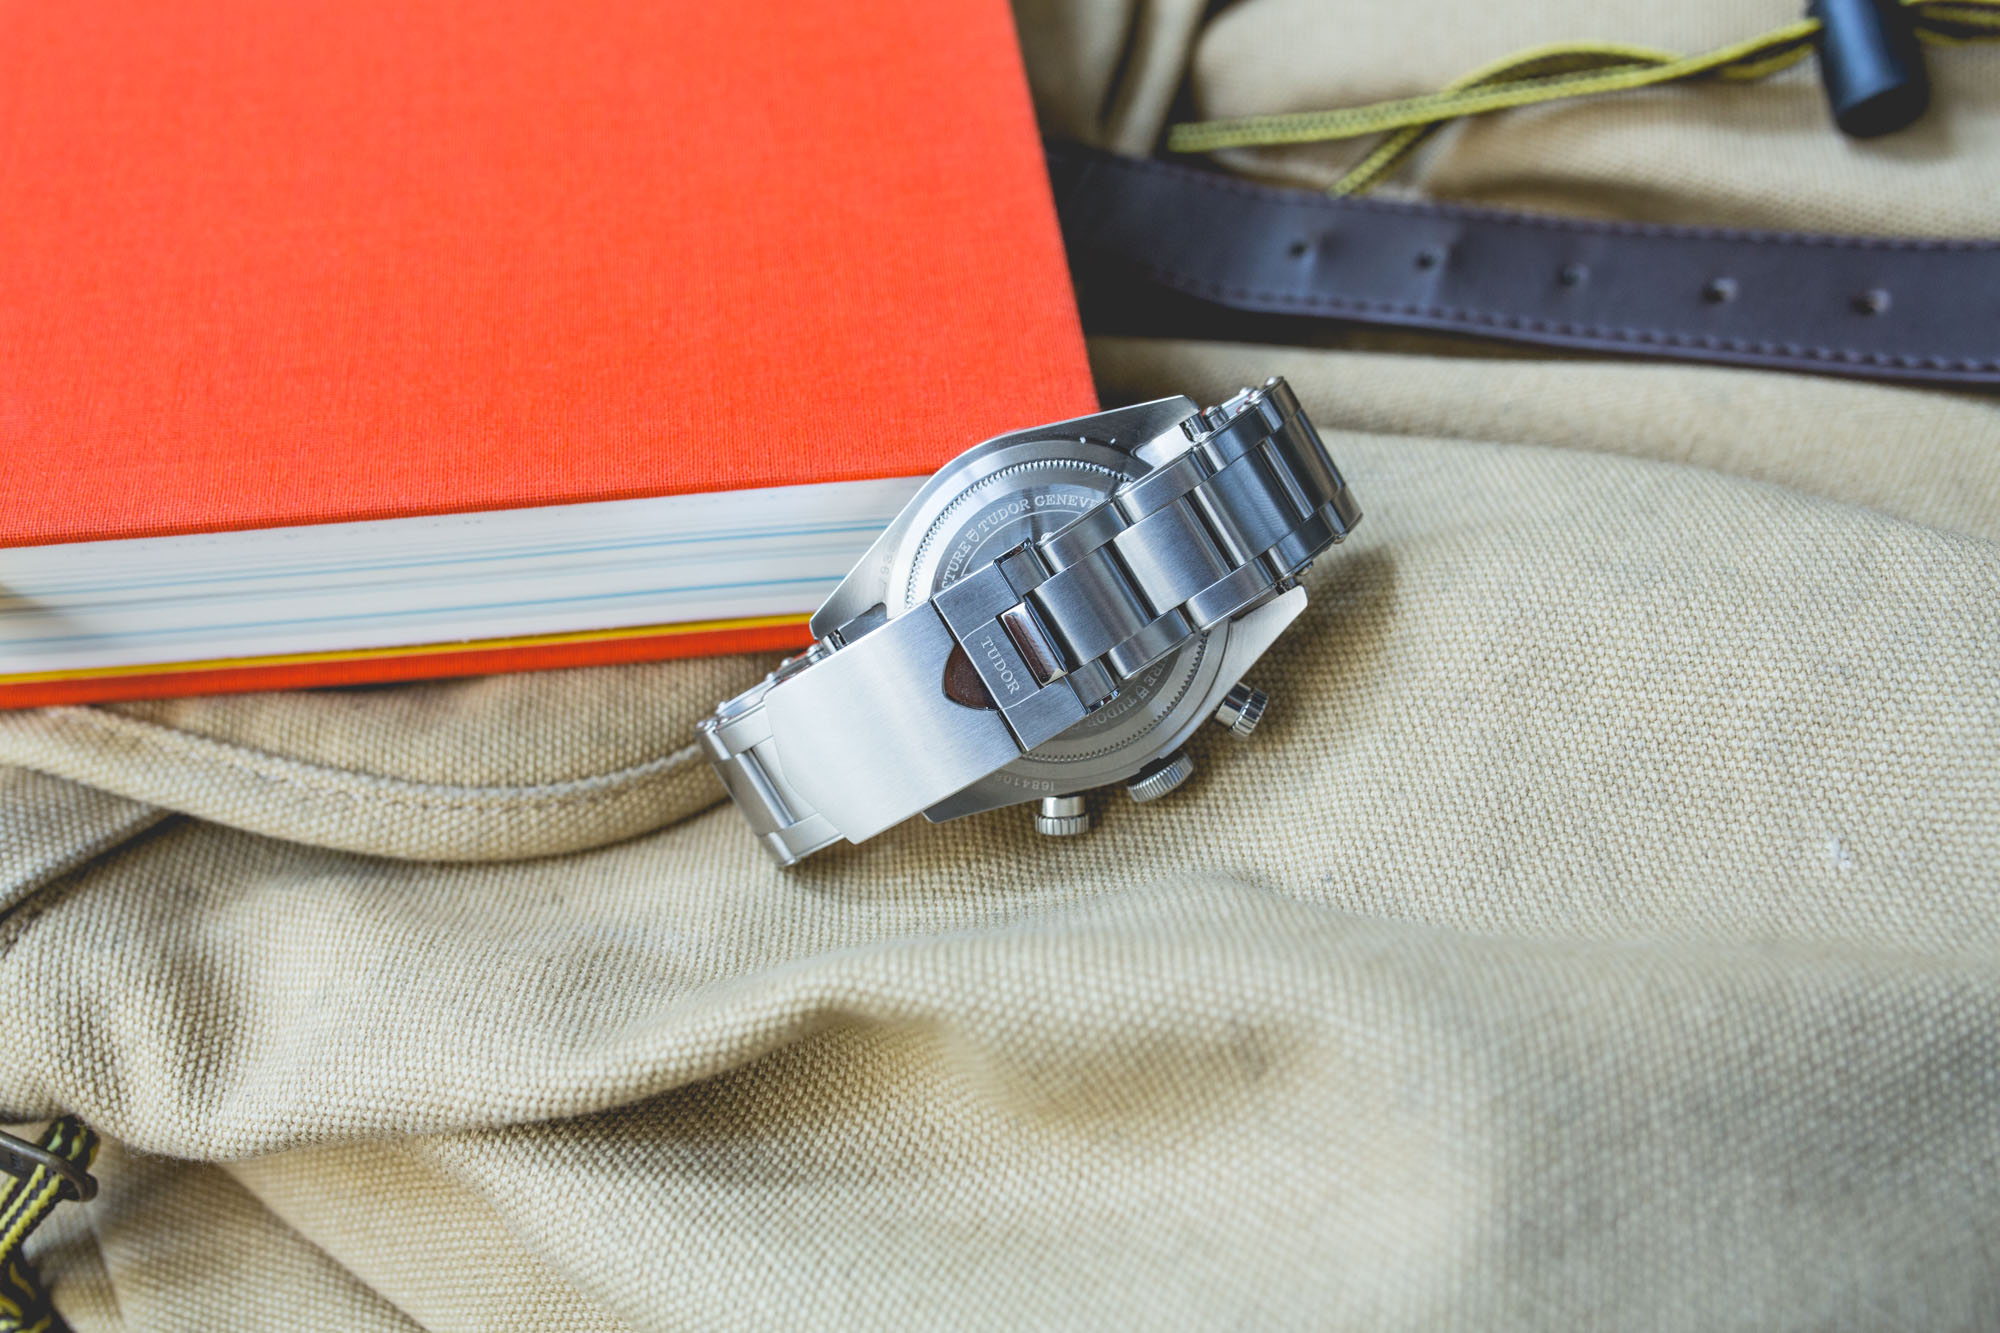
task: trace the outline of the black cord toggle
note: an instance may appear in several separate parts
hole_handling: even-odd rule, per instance
[[[1817,39],[1820,74],[1834,120],[1841,131],[1854,138],[1873,137],[1904,129],[1924,113],[1930,100],[1930,86],[1911,11],[1897,0],[1811,0],[1807,12],[1823,24]]]

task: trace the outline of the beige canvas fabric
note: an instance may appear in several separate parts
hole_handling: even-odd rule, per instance
[[[1112,799],[1088,839],[1035,840],[1019,811],[897,830],[782,873],[765,863],[690,746],[693,720],[769,665],[745,659],[0,716],[0,971],[16,1007],[0,1037],[0,1107],[20,1123],[74,1111],[107,1135],[98,1201],[58,1212],[31,1249],[78,1332],[143,1329],[1995,1327],[2000,1315],[2000,410],[1984,398],[1744,372],[1522,356],[1428,340],[1346,336],[1314,349],[1100,339],[1091,350],[1106,401],[1290,375],[1369,512],[1356,538],[1314,569],[1309,613],[1252,676],[1275,700],[1255,738],[1203,738],[1196,781],[1149,809]],[[1591,34],[1693,46],[1769,20],[1747,7],[1292,3],[1049,6],[1022,0],[1023,36],[1048,124],[1133,150],[1149,147],[1181,93],[1214,110],[1415,89],[1588,17]],[[1789,191],[1793,176],[1912,174],[1895,230],[1970,230],[2000,184],[2000,136],[1851,145],[1735,112],[1728,131],[1769,164],[1762,175],[1712,160],[1713,110],[1696,91],[1476,145],[1466,133],[1419,172],[1422,183],[1576,210],[1625,214],[1663,200],[1694,215],[1828,223],[1834,190]],[[1993,108],[1939,80],[1949,126]]]

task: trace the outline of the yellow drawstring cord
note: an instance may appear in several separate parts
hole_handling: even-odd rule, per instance
[[[1179,123],[1169,129],[1168,151],[1194,154],[1228,148],[1343,140],[1382,132],[1388,137],[1328,189],[1335,196],[1364,192],[1389,175],[1432,133],[1454,119],[1551,101],[1623,91],[1698,78],[1746,81],[1761,78],[1801,61],[1812,49],[1821,25],[1817,18],[1804,18],[1752,39],[1690,56],[1635,46],[1591,41],[1533,47],[1466,75],[1436,93],[1334,110]],[[1939,46],[2000,37],[2000,0],[1905,0],[1920,39]]]

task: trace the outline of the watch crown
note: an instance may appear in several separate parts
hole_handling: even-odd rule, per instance
[[[1070,795],[1044,798],[1039,803],[1035,817],[1035,828],[1037,833],[1049,836],[1075,836],[1086,832],[1091,828],[1092,819],[1083,796]]]
[[[1184,752],[1180,752],[1157,764],[1128,783],[1127,792],[1135,802],[1146,803],[1166,795],[1181,786],[1194,772],[1194,761]]]
[[[1226,695],[1214,714],[1214,719],[1238,737],[1248,737],[1259,723],[1269,702],[1268,693],[1239,682]]]

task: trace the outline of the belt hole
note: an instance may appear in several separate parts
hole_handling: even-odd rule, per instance
[[[1866,316],[1870,316],[1886,312],[1890,307],[1891,301],[1889,292],[1883,289],[1870,289],[1859,294],[1853,299],[1851,306],[1855,313]]]
[[[1702,289],[1702,299],[1708,304],[1721,304],[1733,300],[1738,293],[1738,285],[1735,279],[1728,277],[1717,277],[1711,279]]]
[[[1293,241],[1289,247],[1289,253],[1294,258],[1300,258],[1305,256],[1311,248],[1311,244],[1309,240],[1301,238]]]
[[[1588,266],[1580,263],[1572,263],[1564,266],[1558,272],[1558,282],[1564,287],[1576,287],[1582,285],[1589,275]]]
[[[1437,267],[1443,260],[1442,252],[1434,248],[1426,248],[1418,252],[1415,257],[1415,266],[1421,269],[1431,269]]]

